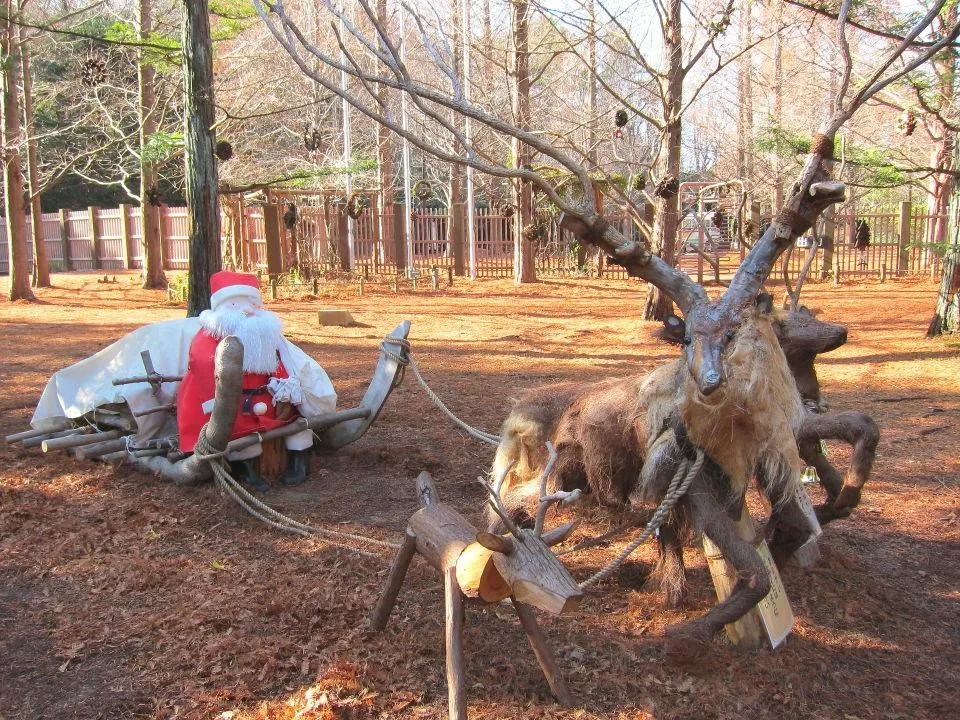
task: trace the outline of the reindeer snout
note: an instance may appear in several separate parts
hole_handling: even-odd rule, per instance
[[[719,372],[715,370],[709,370],[702,375],[699,385],[699,389],[702,395],[707,396],[711,394],[720,386],[722,378]]]

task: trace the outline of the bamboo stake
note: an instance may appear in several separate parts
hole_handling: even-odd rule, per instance
[[[71,429],[74,422],[66,418],[59,418],[53,421],[52,427],[45,429],[32,429],[5,436],[5,443],[14,443],[42,436],[54,432]]]
[[[102,441],[118,439],[123,434],[119,429],[106,432],[98,433],[92,433],[85,435],[70,436],[52,439],[43,441],[41,445],[43,452],[47,452],[94,444]]]
[[[93,428],[87,427],[83,428],[76,428],[53,433],[49,433],[22,441],[22,447],[27,448],[39,447],[46,440],[63,437],[88,434],[93,432]]]

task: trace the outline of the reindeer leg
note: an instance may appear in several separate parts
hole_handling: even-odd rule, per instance
[[[679,607],[683,601],[685,593],[685,571],[682,542],[671,517],[665,524],[660,527],[658,536],[659,558],[653,573],[659,578],[664,603],[667,607],[674,608]]]
[[[859,503],[863,486],[869,478],[875,458],[880,436],[878,427],[871,417],[862,412],[847,411],[845,412],[806,416],[796,436],[802,447],[804,443],[819,444],[820,439],[840,439],[850,444],[853,448],[850,468],[841,486],[838,473],[821,454],[819,463],[815,465],[822,482],[826,481],[827,503],[816,508],[821,524],[840,518],[847,517]]]
[[[553,695],[563,707],[574,707],[573,698],[564,680],[544,634],[537,622],[536,617],[531,607],[519,601],[511,595],[511,601]]]
[[[411,561],[416,551],[416,537],[412,531],[408,529],[398,553],[390,570],[387,583],[378,601],[369,623],[369,628],[373,631],[382,631],[385,627],[391,613],[396,603],[397,598]]]
[[[770,481],[761,470],[758,474],[759,485],[771,504],[771,514],[765,534],[768,539],[771,554],[778,567],[783,567],[798,549],[806,543],[814,531],[809,520],[795,494],[798,490],[795,484],[781,481]],[[799,492],[806,492],[800,487]]]
[[[762,561],[754,546],[738,536],[735,524],[712,493],[708,476],[701,474],[692,484],[685,497],[693,514],[694,521],[713,542],[738,572],[739,578],[730,597],[714,606],[705,616],[667,628],[668,644],[668,655],[677,660],[693,659],[723,626],[741,618],[768,594],[771,583]]]

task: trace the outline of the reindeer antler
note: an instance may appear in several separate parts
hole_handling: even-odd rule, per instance
[[[534,532],[538,537],[542,534],[546,513],[552,504],[559,502],[566,504],[570,504],[577,501],[581,495],[581,490],[577,489],[573,491],[558,491],[550,495],[546,495],[546,488],[549,475],[557,459],[557,453],[552,443],[547,440],[546,445],[549,457],[547,463],[542,472],[540,480],[540,498],[535,519]]]
[[[511,472],[517,461],[513,460],[496,479],[492,486],[484,477],[478,477],[477,481],[483,486],[490,496],[489,503],[491,507],[504,523],[510,533],[519,539],[520,537],[520,528],[511,520],[509,512],[503,504],[499,491],[505,478]]]

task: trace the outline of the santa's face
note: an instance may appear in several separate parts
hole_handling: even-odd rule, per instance
[[[277,315],[265,309],[259,301],[246,296],[239,295],[223,299],[214,310],[205,311],[200,315],[201,326],[214,337],[221,338],[231,335],[239,339],[244,349],[243,370],[249,373],[272,373],[278,364],[278,353],[282,339],[282,323]]]
[[[245,296],[237,296],[226,300],[218,306],[218,310],[224,308],[242,313],[245,317],[251,317],[264,309],[261,304]]]

